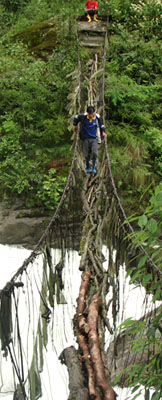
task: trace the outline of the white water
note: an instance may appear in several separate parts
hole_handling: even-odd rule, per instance
[[[66,254],[65,268],[63,272],[64,275],[65,289],[67,305],[57,305],[55,300],[54,315],[52,316],[53,322],[53,329],[49,326],[51,338],[48,342],[47,351],[44,350],[44,368],[41,374],[43,395],[42,400],[50,400],[56,398],[55,394],[59,392],[59,396],[62,400],[67,399],[68,376],[66,367],[61,364],[58,358],[62,350],[69,345],[76,345],[73,333],[72,319],[75,312],[76,303],[76,299],[78,295],[80,281],[79,262],[79,258],[76,252],[69,251]],[[20,305],[20,321],[21,325],[20,329],[23,340],[24,353],[28,353],[28,365],[30,365],[33,349],[37,325],[39,305],[39,298],[37,290],[34,284],[35,276],[39,276],[41,284],[42,268],[42,256],[40,256],[39,261],[35,263],[29,274],[32,282],[32,292],[36,293],[30,300],[34,305],[34,315],[31,315],[32,324],[32,329],[28,330],[28,326],[27,309],[28,303],[26,298],[25,287],[19,301]],[[10,280],[13,275],[22,264],[25,258],[30,255],[30,251],[23,248],[18,248],[10,246],[4,246],[0,245],[1,263],[3,270],[3,276],[1,273],[0,286],[1,290],[6,282]],[[0,384],[1,389],[0,398],[4,398],[9,400],[13,399],[14,384],[12,374],[12,368],[10,358],[6,361],[1,352],[0,361],[1,365]],[[55,265],[59,262],[61,254],[59,250],[54,250],[53,255]],[[31,306],[30,314],[33,309]]]
[[[43,400],[52,400],[59,396],[60,400],[67,400],[68,396],[68,376],[66,367],[59,362],[58,357],[64,348],[73,345],[77,347],[73,332],[72,319],[75,313],[76,303],[76,299],[79,293],[80,279],[79,263],[80,259],[76,251],[69,250],[66,253],[65,267],[63,271],[63,278],[65,286],[64,293],[67,303],[63,305],[57,305],[56,300],[52,320],[49,325],[48,329],[49,337],[47,349],[44,352],[44,367],[41,376]],[[27,293],[24,275],[24,287],[19,299],[21,323],[20,329],[23,340],[24,353],[29,355],[26,361],[26,371],[31,361],[36,333],[39,310],[39,297],[37,287],[41,288],[42,266],[42,256],[40,255],[38,260],[33,265],[29,267],[30,285],[31,295],[30,300],[27,297]],[[126,318],[131,317],[135,319],[140,318],[144,310],[145,292],[143,288],[134,288],[134,286],[129,284],[129,279],[125,279],[125,268],[120,268],[120,301],[121,307],[118,319],[118,325]],[[22,264],[25,258],[30,255],[30,251],[20,247],[8,246],[0,245],[1,267],[0,290],[7,283]],[[1,368],[0,377],[0,397],[9,400],[13,400],[14,385],[11,362],[9,356],[7,360],[3,357],[1,352],[0,359]],[[130,393],[131,390],[115,388],[118,395],[118,400],[124,400],[133,398]],[[55,265],[59,262],[61,254],[60,250],[53,250],[53,260]],[[27,315],[30,302],[33,308],[34,303],[34,314],[31,314],[30,329]],[[107,270],[108,262],[108,254],[106,248],[103,248],[107,260],[104,265]],[[147,311],[152,306],[151,295],[147,305]],[[107,334],[106,342],[107,348],[110,338]],[[144,392],[137,399],[144,400]],[[107,297],[111,296],[111,292]]]

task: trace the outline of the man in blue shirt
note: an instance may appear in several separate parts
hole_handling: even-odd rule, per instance
[[[91,172],[95,174],[96,174],[96,162],[98,151],[98,144],[97,129],[99,128],[101,136],[107,136],[105,132],[105,127],[103,123],[102,119],[99,114],[95,113],[95,110],[93,106],[88,106],[87,108],[87,112],[83,114],[75,115],[73,122],[73,126],[74,132],[77,132],[77,126],[79,122],[80,124],[80,138],[83,142],[83,154],[85,158],[86,162],[86,170],[89,174]],[[90,168],[89,162],[91,158],[92,160],[92,171]]]

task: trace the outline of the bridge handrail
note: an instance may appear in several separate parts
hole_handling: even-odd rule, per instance
[[[133,233],[134,239],[136,236],[135,232],[126,215],[119,196],[117,190],[113,176],[111,166],[110,156],[109,155],[107,141],[107,137],[104,138],[105,145],[105,149],[108,167],[109,173],[114,194],[117,200],[122,217],[123,221],[128,228],[128,232]],[[106,54],[106,48],[108,37],[108,31],[109,17],[107,17],[107,31],[105,37],[105,42],[103,60],[103,68],[102,89],[102,101],[103,121],[105,125],[105,100],[104,96],[105,78],[105,74]],[[158,272],[162,277],[162,272],[158,267],[153,261],[144,247],[138,242],[139,244],[138,248],[140,248],[140,249],[144,255],[147,255],[147,260],[157,273]]]
[[[58,219],[60,210],[62,206],[62,205],[66,198],[71,186],[71,182],[75,161],[77,157],[78,143],[79,137],[80,136],[76,135],[76,140],[74,149],[73,160],[72,160],[66,184],[59,203],[56,210],[49,223],[47,227],[28,258],[24,260],[23,264],[22,265],[13,276],[9,282],[7,282],[5,286],[0,291],[0,298],[2,297],[2,293],[7,292],[11,292],[14,285],[15,280],[27,269],[28,265],[34,261],[38,254],[40,250],[40,248],[45,241],[47,237],[48,233],[57,219]]]
[[[122,217],[123,222],[126,227],[127,225],[128,231],[129,233],[133,233],[134,238],[136,238],[137,237],[135,232],[126,215],[119,196],[117,190],[113,176],[111,166],[110,156],[109,155],[107,141],[107,137],[104,138],[105,144],[105,149],[108,167],[109,173],[110,178],[114,194],[117,200]],[[153,261],[144,247],[138,241],[139,245],[138,248],[140,248],[140,249],[144,255],[147,255],[147,260],[154,269],[162,276],[162,272],[158,267]]]

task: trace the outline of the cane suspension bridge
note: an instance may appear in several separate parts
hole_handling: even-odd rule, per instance
[[[132,226],[128,221],[120,200],[113,177],[106,137],[100,145],[99,158],[96,175],[85,174],[78,135],[75,136],[73,157],[66,184],[60,201],[54,215],[39,241],[30,255],[0,292],[0,328],[1,348],[12,368],[14,387],[14,400],[46,398],[42,394],[41,375],[44,364],[44,351],[47,347],[48,341],[52,340],[55,347],[55,338],[54,334],[49,337],[48,329],[54,329],[55,298],[60,307],[65,307],[66,301],[65,284],[63,274],[66,249],[70,248],[79,250],[80,262],[77,279],[81,280],[75,312],[72,323],[78,349],[73,346],[69,346],[63,350],[60,356],[60,362],[65,363],[69,373],[69,399],[81,400],[96,399],[112,400],[116,398],[111,373],[109,369],[105,349],[105,334],[106,330],[113,339],[113,350],[111,354],[112,370],[116,369],[116,354],[115,341],[117,318],[121,307],[120,302],[120,266],[125,264],[127,269],[133,257],[146,254],[145,249],[140,245],[137,250],[130,236],[134,233]],[[108,49],[108,32],[109,20],[105,19],[89,24],[83,19],[77,23],[78,57],[78,64],[74,72],[75,99],[69,96],[71,100],[68,111],[72,115],[75,111],[84,112],[85,103],[93,105],[104,118],[104,82],[106,57]],[[150,270],[161,280],[161,272],[153,261],[148,256],[145,268]],[[60,248],[60,258],[58,262],[54,262],[52,255],[52,248]],[[85,69],[83,64],[82,51],[85,47],[89,55]],[[103,252],[104,244],[108,250],[108,267],[104,267],[105,258]],[[130,349],[128,351],[123,367],[127,367],[129,360]],[[38,268],[40,254],[43,258],[42,269]],[[58,396],[52,391],[48,398],[53,399]],[[3,388],[3,379],[0,386]],[[56,378],[53,372],[53,380]]]

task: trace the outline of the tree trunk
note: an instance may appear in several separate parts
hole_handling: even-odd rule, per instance
[[[71,346],[65,349],[64,349],[59,358],[63,364],[65,364],[67,367],[69,375],[69,387],[70,393],[68,399],[69,400],[88,400],[88,390],[85,386],[83,372],[82,374],[80,363],[78,358],[78,354],[76,350],[73,346]]]
[[[94,370],[95,371],[96,381],[97,386],[102,390],[104,396],[104,400],[114,400],[114,391],[111,386],[111,385],[107,383],[105,375],[104,366],[104,364],[101,356],[99,339],[97,329],[99,301],[99,297],[95,294],[92,299],[91,303],[89,307],[88,318],[88,322],[90,329],[90,330],[88,334],[89,338],[89,345],[91,358]]]

